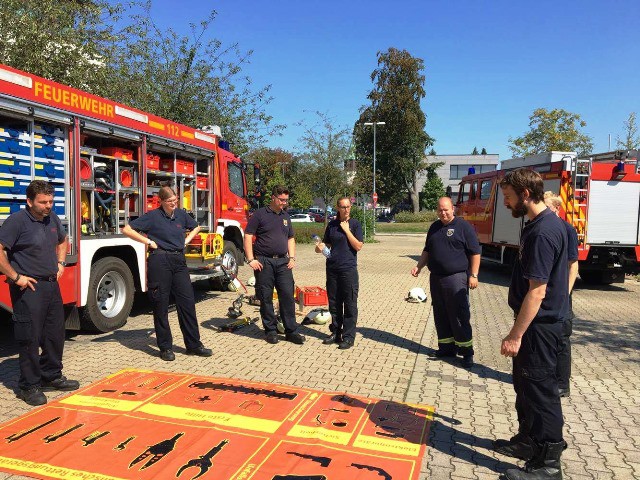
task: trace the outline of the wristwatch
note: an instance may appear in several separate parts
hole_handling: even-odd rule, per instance
[[[253,259],[248,259],[247,262],[248,264],[255,260],[256,259],[251,258]]]
[[[475,278],[476,278],[477,280],[478,276],[479,275],[471,273],[470,276],[470,277]]]
[[[68,266],[67,265],[67,262],[63,261],[58,261],[58,265],[59,264],[64,267]]]

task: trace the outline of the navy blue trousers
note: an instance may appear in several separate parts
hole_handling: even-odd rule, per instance
[[[553,323],[531,323],[523,336],[520,349],[517,356],[513,358],[513,384],[516,395],[516,408],[520,432],[528,435],[539,445],[548,442],[556,443],[562,441],[563,418],[556,373],[558,352],[562,343],[563,321]]]
[[[201,346],[199,330],[196,313],[194,293],[184,255],[180,253],[169,253],[155,250],[148,257],[148,295],[153,306],[154,324],[158,348],[164,350],[173,349],[173,340],[168,317],[168,310],[171,293],[174,295],[179,324],[184,340],[187,349],[195,349]]]
[[[257,259],[263,266],[262,271],[254,271],[256,282],[256,294],[260,302],[260,312],[264,329],[266,333],[276,332],[277,322],[273,302],[273,289],[277,291],[279,306],[279,313],[285,328],[285,333],[289,334],[297,331],[298,327],[295,316],[294,283],[292,270],[287,268],[289,258],[272,258],[258,255]]]
[[[458,354],[464,356],[473,355],[472,329],[470,321],[470,311],[468,277],[466,272],[461,272],[450,275],[442,276],[430,272],[430,290],[435,324],[438,337],[438,349],[445,352]]]
[[[330,330],[333,333],[337,333],[342,335],[343,340],[353,342],[355,338],[356,326],[358,314],[358,308],[357,303],[359,287],[359,277],[357,268],[353,268],[345,271],[337,271],[326,270],[326,286],[329,305],[329,309],[332,319]]]
[[[35,292],[28,288],[21,290],[16,285],[11,285],[10,292],[13,307],[14,335],[18,344],[20,373],[19,386],[22,389],[40,385],[41,381],[53,381],[62,375],[62,359],[65,336],[64,313],[60,289],[58,283],[41,280],[35,286]]]

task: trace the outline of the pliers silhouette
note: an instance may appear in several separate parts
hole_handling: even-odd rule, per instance
[[[186,470],[193,467],[197,467],[201,470],[190,480],[194,480],[205,474],[211,467],[213,463],[211,459],[221,451],[223,447],[229,443],[229,439],[224,439],[217,445],[210,450],[205,454],[190,460],[179,469],[176,474],[178,478]]]
[[[154,445],[150,446],[130,463],[128,468],[132,468],[136,464],[141,462],[148,458],[148,459],[140,469],[143,470],[150,467],[157,462],[174,449],[177,441],[185,433],[181,432],[170,439],[164,440]]]

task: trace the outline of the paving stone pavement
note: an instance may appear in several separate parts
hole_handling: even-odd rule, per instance
[[[213,329],[229,320],[224,315],[238,293],[209,291],[206,282],[196,284],[198,314],[203,342],[214,350],[213,357],[206,359],[185,355],[175,312],[171,314],[176,362],[164,362],[158,358],[149,306],[144,296],[138,299],[128,324],[119,331],[97,335],[84,332],[70,334],[65,347],[65,374],[85,385],[123,368],[153,369],[252,380],[346,392],[391,400],[437,406],[420,479],[494,479],[517,462],[492,452],[491,440],[510,437],[517,430],[509,360],[499,355],[499,344],[513,322],[506,300],[510,272],[483,262],[479,288],[471,293],[476,366],[468,372],[455,362],[429,360],[427,355],[437,345],[430,304],[414,304],[403,301],[411,287],[429,285],[426,270],[418,280],[409,275],[425,242],[422,235],[378,236],[379,243],[365,245],[359,256],[360,285],[358,335],[355,348],[344,351],[320,343],[328,331],[327,326],[300,327],[308,340],[302,347],[283,341],[276,345],[267,344],[259,327],[250,326],[233,333],[218,333]],[[628,279],[624,285],[594,289],[577,281],[574,297],[573,372],[570,398],[563,399],[565,438],[569,446],[562,458],[565,479],[640,479],[640,313],[640,283]],[[17,358],[9,323],[3,320],[0,327],[0,421],[6,421],[31,410],[14,396],[18,378]],[[314,254],[310,245],[298,245],[295,279],[298,285],[325,285],[323,256]],[[258,308],[243,306],[243,312],[255,317]],[[247,280],[251,270],[244,265],[239,278]],[[0,473],[0,480],[27,478]],[[63,394],[47,393],[50,400]]]

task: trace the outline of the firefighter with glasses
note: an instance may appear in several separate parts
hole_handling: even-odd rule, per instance
[[[195,298],[184,253],[185,248],[200,230],[196,221],[184,210],[178,208],[178,198],[172,188],[167,186],[160,188],[158,195],[161,201],[161,206],[132,221],[122,229],[122,233],[136,241],[147,244],[149,249],[147,270],[148,294],[152,304],[157,344],[160,351],[160,358],[165,361],[174,361],[173,340],[168,315],[170,295],[174,296],[180,329],[183,335],[187,354],[208,357],[212,355],[211,349],[205,348],[201,342],[195,306]]]

